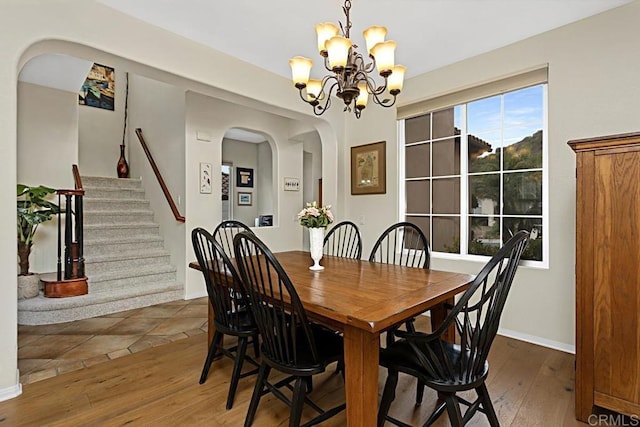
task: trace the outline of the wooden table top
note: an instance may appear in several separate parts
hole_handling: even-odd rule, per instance
[[[345,325],[350,325],[371,333],[380,332],[401,321],[421,313],[466,289],[475,276],[467,274],[399,266],[324,255],[320,263],[326,268],[320,272],[307,269],[313,263],[308,252],[298,251],[274,253],[294,285],[305,308],[310,316],[338,329]],[[199,269],[198,262],[192,262],[189,267]]]

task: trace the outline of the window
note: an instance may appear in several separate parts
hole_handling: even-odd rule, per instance
[[[531,241],[522,259],[545,263],[546,209],[544,195],[546,191],[545,157],[546,113],[546,83],[533,86],[457,105],[399,121],[400,139],[402,143],[404,163],[401,193],[405,196],[406,205],[401,213],[407,220],[418,225],[429,238],[433,253],[490,256],[519,229],[531,231]]]

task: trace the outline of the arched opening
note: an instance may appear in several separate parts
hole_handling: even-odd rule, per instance
[[[222,142],[222,187],[221,191],[222,207],[222,220],[231,219],[239,221],[251,227],[264,227],[277,225],[277,215],[273,215],[277,208],[277,199],[274,193],[274,161],[269,137],[262,133],[238,128],[231,128],[225,132]]]

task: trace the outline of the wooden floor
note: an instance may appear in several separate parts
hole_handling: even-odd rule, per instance
[[[255,377],[241,379],[233,410],[225,410],[228,382],[232,365],[229,359],[215,361],[206,383],[199,386],[198,381],[206,352],[206,335],[202,334],[31,384],[24,385],[22,396],[0,403],[0,426],[118,426],[122,425],[185,426],[239,426],[243,424]],[[574,420],[574,359],[573,355],[498,336],[490,354],[490,376],[487,383],[501,426],[520,426],[587,426]],[[390,414],[413,425],[421,425],[428,416],[437,396],[427,389],[422,407],[414,408],[415,380],[401,376],[396,400]],[[341,402],[344,397],[342,377],[330,366],[328,372],[314,380],[313,398],[323,407]],[[262,398],[253,426],[288,426],[288,408],[270,394]],[[326,422],[325,426],[345,426],[345,418],[343,413]],[[489,425],[483,415],[478,413],[470,424],[475,426]],[[386,376],[386,370],[380,369],[380,393]],[[436,426],[449,426],[448,420],[440,419]],[[310,409],[303,417],[310,418],[314,413]]]

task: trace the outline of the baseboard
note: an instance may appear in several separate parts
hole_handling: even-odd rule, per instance
[[[575,345],[571,345],[564,343],[546,339],[540,337],[519,332],[499,327],[498,334],[507,337],[526,342],[557,350],[575,355]],[[422,314],[429,318],[429,312]]]
[[[575,354],[575,345],[571,345],[564,343],[551,340],[507,329],[501,328],[498,330],[498,334],[511,338],[530,343],[553,349],[572,354]]]
[[[184,298],[185,300],[198,299],[196,298],[206,297],[207,295],[206,291],[202,292],[201,290],[201,292],[197,292],[186,294]]]
[[[0,402],[14,398],[18,396],[22,393],[22,385],[19,381],[20,376],[18,370],[16,370],[16,384],[12,386],[2,389],[0,389]]]

